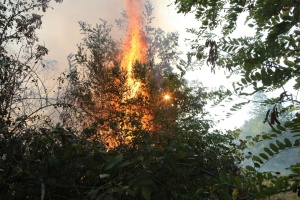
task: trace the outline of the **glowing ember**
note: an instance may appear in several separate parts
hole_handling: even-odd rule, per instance
[[[121,63],[122,68],[127,71],[127,79],[126,84],[131,90],[129,94],[126,94],[125,98],[130,98],[135,97],[139,89],[140,83],[134,79],[132,70],[133,66],[136,61],[145,62],[147,59],[147,44],[145,40],[145,35],[141,27],[141,21],[142,19],[140,11],[142,4],[139,0],[126,0],[126,10],[128,18],[128,31],[126,36],[123,41],[123,49]]]
[[[165,95],[164,98],[165,100],[169,100],[171,97],[169,95]]]

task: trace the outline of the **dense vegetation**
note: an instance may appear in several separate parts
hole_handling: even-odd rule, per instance
[[[299,157],[296,152],[300,145],[299,130],[299,102],[296,97],[299,89],[299,28],[300,6],[297,0],[284,0],[275,2],[270,0],[242,1],[236,0],[214,1],[176,0],[176,4],[179,12],[186,13],[195,13],[195,17],[202,22],[202,28],[189,30],[198,36],[198,39],[193,41],[195,51],[189,54],[191,62],[194,55],[199,60],[205,59],[213,71],[218,67],[227,71],[228,75],[237,74],[241,76],[240,81],[233,83],[233,91],[226,91],[220,100],[230,100],[235,96],[246,100],[233,106],[230,111],[236,111],[249,102],[248,97],[258,92],[264,93],[277,92],[277,97],[263,99],[260,103],[270,107],[265,111],[264,122],[269,125],[269,129],[264,132],[257,132],[240,143],[249,142],[251,146],[257,142],[266,144],[260,150],[245,156],[253,160],[253,166],[245,166],[248,170],[253,172],[254,181],[259,187],[253,190],[258,190],[262,197],[275,192],[292,190],[299,193]],[[296,163],[288,168],[293,172],[288,176],[274,178],[271,174],[276,172],[275,166],[273,172],[259,173],[262,167],[273,158],[283,155],[287,150],[297,149],[288,155],[294,158]],[[238,19],[242,19],[246,17],[245,24],[254,31],[253,36],[240,34],[236,38],[232,33],[236,30]],[[284,120],[280,119],[280,115],[292,116]],[[263,185],[269,178],[272,184]],[[294,87],[288,87],[291,83]]]
[[[145,7],[143,27],[150,47],[148,52],[149,62],[143,63],[137,61],[133,67],[134,76],[141,84],[142,92],[133,98],[124,99],[122,95],[131,89],[123,85],[126,75],[116,56],[121,50],[119,44],[110,36],[111,26],[103,20],[94,27],[85,22],[79,22],[84,38],[77,53],[69,56],[69,71],[58,77],[54,93],[39,76],[38,70],[46,67],[42,57],[49,51],[44,47],[36,44],[38,38],[34,33],[42,24],[41,15],[35,13],[34,8],[46,12],[50,1],[34,0],[30,2],[4,0],[0,5],[0,26],[2,31],[0,38],[0,199],[204,199],[256,199],[291,190],[299,193],[299,162],[290,167],[291,173],[287,176],[280,176],[277,170],[261,172],[260,168],[272,159],[289,149],[296,149],[300,146],[298,102],[292,94],[285,90],[277,98],[269,99],[263,96],[261,100],[263,104],[270,104],[263,117],[270,130],[237,140],[240,132],[236,130],[222,132],[214,129],[213,120],[206,109],[206,104],[212,100],[219,102],[229,100],[234,96],[247,97],[257,92],[269,92],[279,88],[283,88],[288,81],[294,81],[294,91],[299,90],[298,69],[298,34],[299,1],[280,1],[276,4],[265,1],[201,1],[179,0],[175,2],[179,11],[186,13],[195,11],[197,18],[203,22],[202,30],[189,30],[200,36],[194,46],[197,51],[189,53],[189,62],[194,62],[193,55],[200,61],[206,58],[213,71],[218,67],[227,69],[229,73],[241,74],[242,80],[236,83],[232,92],[228,90],[208,91],[200,85],[196,88],[189,88],[183,77],[186,62],[179,60],[177,32],[165,34],[161,29],[151,27],[152,13],[153,9],[149,3]],[[229,38],[230,34],[235,28],[236,20],[241,12],[248,12],[251,23],[257,34],[253,37]],[[258,142],[265,142],[261,150],[245,154],[247,146]],[[221,38],[215,38],[211,31],[220,25],[224,24]],[[120,27],[126,29],[126,13],[123,19],[117,21]],[[291,117],[285,117],[285,124],[279,115],[291,112]],[[253,161],[248,166],[243,165],[245,158]],[[232,110],[239,109],[245,102],[234,106]],[[176,68],[183,73],[173,73],[171,68]],[[163,98],[167,93],[170,99]],[[197,43],[204,38],[203,44]],[[252,88],[251,93],[246,88]],[[296,160],[299,155],[293,155]]]
[[[192,199],[230,197],[233,187],[228,184],[220,184],[219,172],[223,171],[234,176],[240,172],[233,153],[238,149],[233,144],[234,135],[211,130],[212,124],[204,107],[212,95],[200,87],[196,89],[189,88],[182,76],[171,72],[170,67],[178,58],[177,41],[178,37],[176,33],[164,34],[161,29],[155,29],[150,26],[152,7],[147,3],[146,10],[148,19],[144,25],[148,41],[151,46],[149,53],[151,60],[147,63],[136,62],[134,66],[134,76],[141,82],[143,92],[134,98],[124,100],[122,96],[128,89],[123,85],[126,75],[115,56],[121,49],[110,36],[110,26],[104,20],[94,27],[84,22],[80,22],[80,27],[85,37],[77,53],[69,57],[69,72],[61,74],[57,79],[57,86],[54,93],[44,83],[37,72],[40,68],[47,68],[42,58],[49,50],[36,44],[35,30],[41,26],[41,15],[31,13],[36,8],[46,11],[49,2],[34,1],[30,3],[5,1],[0,7],[4,12],[1,16],[3,32],[1,39],[1,154],[0,199]],[[19,49],[18,54],[10,53],[9,49]],[[171,95],[169,100],[162,98],[166,94]],[[159,62],[154,63],[154,57],[159,58]],[[151,116],[145,124],[145,116]],[[118,20],[120,26],[125,22]]]

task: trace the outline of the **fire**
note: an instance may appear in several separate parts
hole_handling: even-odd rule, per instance
[[[125,98],[131,98],[135,96],[139,90],[140,83],[134,79],[132,70],[133,66],[136,61],[143,62],[147,61],[147,43],[145,39],[145,35],[141,27],[142,16],[141,15],[140,10],[142,3],[138,0],[126,0],[126,10],[128,18],[128,27],[127,34],[123,41],[123,46],[121,60],[121,66],[127,73],[127,77],[126,86],[131,89],[130,93],[125,95]]]
[[[145,39],[145,34],[142,28],[142,19],[143,21],[141,10],[142,4],[141,0],[125,0],[126,10],[127,15],[128,19],[128,28],[127,33],[123,41],[122,53],[121,58],[121,68],[127,73],[127,78],[125,83],[125,87],[129,89],[123,96],[123,100],[127,100],[133,98],[137,96],[137,94],[147,95],[146,91],[140,91],[141,83],[134,78],[133,71],[133,67],[136,61],[143,63],[147,61],[147,43]],[[142,118],[144,129],[148,125],[151,118],[151,116],[145,115]],[[132,136],[127,136],[125,142],[129,144],[132,139]],[[130,122],[124,125],[126,129],[132,129]],[[132,114],[132,108],[127,108],[126,113],[130,115]],[[140,108],[134,108],[133,110],[137,110]]]
[[[127,102],[125,101],[133,99],[139,95],[148,97],[148,93],[141,87],[143,83],[142,83],[135,79],[133,72],[133,67],[136,61],[143,63],[147,62],[147,52],[148,48],[147,43],[145,38],[145,34],[142,28],[142,22],[143,18],[141,12],[142,4],[141,0],[125,0],[126,9],[126,13],[128,18],[128,26],[127,33],[123,40],[122,46],[121,53],[118,57],[122,69],[126,74],[126,80],[124,84],[126,91],[122,95],[122,101]],[[132,125],[131,116],[135,115],[137,111],[141,116],[142,114],[141,120],[143,124],[143,128],[149,127],[150,122],[153,118],[152,116],[146,108],[142,108],[142,106],[129,104],[125,109],[125,115],[123,118],[122,126],[118,127],[118,133],[122,140],[125,144],[129,144],[132,140],[132,135],[129,133],[135,129],[134,125]],[[113,148],[119,145],[119,141],[115,138],[113,132],[115,132],[111,130],[106,132],[103,130],[101,136],[106,143],[109,148]],[[123,109],[120,105],[121,102],[116,102],[114,101],[110,103],[113,104],[116,109]]]
[[[156,126],[153,122],[155,118],[153,112],[148,104],[144,105],[144,99],[149,99],[150,97],[147,87],[143,87],[148,83],[137,81],[134,76],[133,68],[136,61],[143,63],[148,61],[147,53],[148,49],[145,33],[142,28],[142,21],[143,19],[141,11],[142,4],[141,0],[125,0],[127,18],[128,20],[128,26],[127,33],[123,40],[121,53],[115,57],[120,61],[120,65],[123,71],[127,75],[124,84],[126,93],[123,91],[114,98],[113,94],[109,99],[110,102],[109,109],[115,109],[115,111],[121,111],[122,116],[112,114],[112,118],[116,116],[117,121],[116,125],[106,124],[101,129],[99,132],[102,140],[106,145],[109,150],[116,147],[122,143],[130,145],[134,136],[134,130],[141,128],[148,131],[156,130]],[[163,100],[168,100],[171,98],[167,93],[163,98]],[[140,120],[137,126],[133,123],[136,119]],[[121,80],[117,79],[115,83],[119,85]],[[111,115],[104,112],[104,118]],[[141,96],[142,101],[135,103]],[[155,102],[155,99],[151,100]]]
[[[164,96],[165,101],[166,100],[169,100],[171,98],[168,94]]]

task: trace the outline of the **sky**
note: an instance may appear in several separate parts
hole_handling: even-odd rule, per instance
[[[107,21],[113,25],[115,25],[115,19],[121,18],[121,13],[124,8],[124,0],[64,0],[64,3],[58,4],[53,2],[52,5],[53,9],[43,13],[43,24],[42,29],[38,31],[38,34],[40,39],[40,43],[45,45],[50,51],[49,55],[45,58],[50,60],[53,59],[58,60],[61,66],[66,65],[66,56],[71,53],[76,53],[77,48],[76,45],[80,43],[81,39],[79,28],[78,21],[84,21],[90,24],[94,25],[99,22],[100,18]],[[155,19],[153,22],[153,26],[162,28],[165,32],[178,31],[181,36],[180,38],[182,46],[185,35],[185,28],[194,27],[197,22],[192,15],[185,16],[182,14],[177,14],[176,10],[174,5],[169,5],[173,3],[173,0],[150,0],[154,8],[154,13]],[[140,0],[145,2],[148,0]]]
[[[81,41],[82,37],[79,28],[78,21],[84,21],[93,25],[100,22],[100,18],[112,24],[116,28],[115,19],[121,18],[121,13],[125,5],[123,0],[64,0],[62,4],[53,3],[50,5],[54,8],[49,10],[45,13],[43,13],[43,22],[42,29],[37,32],[39,37],[39,43],[46,46],[49,50],[49,54],[44,58],[47,60],[57,60],[56,72],[62,72],[66,70],[68,66],[67,57],[70,53],[77,53],[77,46]],[[178,31],[180,37],[179,39],[180,49],[183,53],[183,58],[185,58],[184,53],[188,52],[189,46],[185,43],[185,38],[194,37],[186,32],[186,28],[195,28],[200,27],[200,23],[194,18],[194,15],[190,14],[185,15],[177,13],[176,8],[174,4],[174,0],[150,0],[154,8],[154,17],[153,26],[162,28],[165,32]],[[187,73],[186,78],[190,81],[197,80],[202,82],[206,87],[211,88],[218,87],[221,83],[227,87],[232,87],[232,80],[227,80],[224,71],[217,71],[216,74],[212,74],[209,67],[203,67],[202,71],[193,71]],[[244,123],[240,116],[247,114],[247,111],[243,111],[233,116],[229,121],[227,120],[219,124],[220,126],[228,128],[233,128],[236,126],[240,126]],[[115,31],[112,36],[116,37],[120,37]],[[223,111],[217,110],[211,112],[220,113]],[[140,0],[145,2],[148,0]]]
[[[67,65],[67,56],[71,53],[76,53],[77,49],[77,45],[81,42],[82,36],[81,38],[78,21],[84,21],[90,24],[94,25],[99,22],[100,17],[115,26],[115,19],[121,18],[120,14],[124,8],[124,0],[64,0],[62,4],[52,3],[53,10],[49,9],[46,13],[43,13],[43,24],[42,29],[38,31],[41,44],[46,46],[49,50],[49,54],[44,58],[48,60],[57,60],[59,70],[64,70]],[[183,53],[183,57],[186,58],[185,54],[189,49],[189,47],[184,40],[193,36],[186,33],[186,28],[196,28],[200,26],[200,23],[195,19],[193,15],[188,15],[178,14],[174,4],[174,0],[150,0],[154,8],[154,15],[155,19],[153,22],[153,26],[162,28],[165,32],[178,31],[180,36],[179,40],[180,44],[180,48]],[[201,81],[208,87],[216,87],[220,84],[216,81],[212,81],[212,77],[216,80],[220,80],[230,86],[231,82],[227,80],[222,72],[217,72],[217,74],[212,74],[207,66],[201,72]],[[199,72],[188,72],[187,76],[189,80],[199,80]],[[141,0],[145,2],[148,0]]]

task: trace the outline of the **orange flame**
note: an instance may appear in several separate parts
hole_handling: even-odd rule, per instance
[[[134,79],[132,70],[133,66],[136,61],[145,62],[147,59],[147,43],[145,39],[145,34],[141,27],[141,22],[142,18],[140,10],[142,3],[138,0],[126,0],[126,10],[128,18],[128,27],[127,34],[123,41],[123,50],[121,58],[121,66],[127,73],[127,79],[126,83],[127,87],[131,88],[131,91],[125,95],[125,98],[131,98],[135,96],[139,90],[140,83]]]
[[[133,67],[136,61],[143,63],[147,62],[147,52],[148,48],[147,43],[145,39],[145,34],[142,28],[142,20],[143,20],[141,11],[142,5],[142,0],[125,0],[126,9],[126,13],[128,18],[128,26],[127,33],[123,40],[121,53],[118,57],[121,61],[121,67],[127,75],[125,84],[123,85],[127,88],[122,97],[122,101],[124,101],[137,97],[138,93],[140,95],[146,96],[149,94],[141,89],[142,83],[135,79],[133,72]],[[139,112],[143,113],[142,120],[144,128],[148,126],[152,117],[146,111],[139,107],[135,105],[128,105],[130,106],[125,108],[125,113],[129,116],[135,112]],[[112,131],[107,131],[109,132],[102,131],[101,137],[107,144],[108,148],[113,148],[119,145],[119,142],[111,135]],[[126,116],[124,119],[124,123],[122,123],[122,127],[119,131],[129,130],[133,129],[130,121],[127,121]],[[132,140],[132,136],[124,132],[123,139],[124,144],[129,144]],[[115,106],[115,109],[121,109],[118,102],[114,101],[110,103]],[[128,87],[129,91],[126,91]]]

